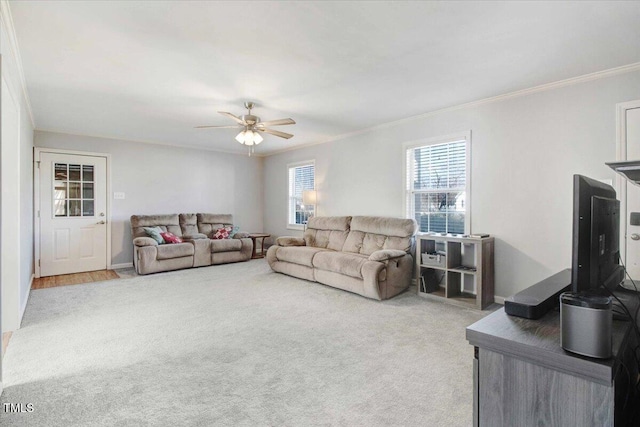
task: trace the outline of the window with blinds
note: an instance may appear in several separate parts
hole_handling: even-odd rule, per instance
[[[307,162],[288,166],[289,183],[288,216],[288,222],[289,226],[296,227],[307,223],[308,218],[314,215],[315,206],[311,205],[307,206],[303,205],[303,191],[308,190],[313,190],[315,187],[315,167],[314,162]]]
[[[433,232],[459,234],[468,234],[468,188],[469,183],[468,170],[468,137],[450,141],[410,147],[406,150],[407,189],[407,216],[415,218],[419,225],[420,232]]]

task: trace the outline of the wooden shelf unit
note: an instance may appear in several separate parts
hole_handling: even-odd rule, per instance
[[[476,308],[482,310],[494,303],[494,237],[476,238],[446,235],[418,234],[416,238],[416,280],[418,295],[469,308]],[[423,263],[422,254],[430,254],[433,260]]]

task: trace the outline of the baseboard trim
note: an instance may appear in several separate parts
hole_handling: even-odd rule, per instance
[[[18,330],[21,326],[22,321],[31,293],[31,289],[35,278],[35,274],[32,274],[30,278],[28,290],[25,300],[24,304],[21,306],[20,311],[18,325]]]
[[[133,268],[133,263],[131,262],[129,263],[111,264],[108,268],[108,270],[115,270],[129,268]]]

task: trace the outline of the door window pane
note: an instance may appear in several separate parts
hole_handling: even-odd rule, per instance
[[[91,165],[84,165],[82,166],[83,176],[83,181],[86,182],[93,182],[94,180],[94,167]]]
[[[67,201],[63,199],[64,200],[56,200],[54,203],[54,208],[55,216],[58,217],[66,217],[67,215]]]
[[[53,209],[55,217],[68,217],[95,216],[95,196],[94,165],[89,165],[54,163],[53,198]]]
[[[72,199],[77,199],[81,198],[80,189],[80,183],[76,182],[69,182],[69,198]]]
[[[57,200],[63,200],[67,198],[67,182],[65,181],[55,181],[54,184],[54,199]]]
[[[69,216],[81,216],[81,201],[79,200],[69,200]]]
[[[93,216],[94,214],[94,201],[92,200],[84,200],[83,203],[83,216]]]
[[[80,175],[81,165],[69,165],[69,180],[72,181],[79,181],[81,180]]]
[[[54,179],[57,180],[67,180],[68,175],[67,172],[67,166],[66,164],[62,164],[56,163],[55,166],[55,172]]]
[[[94,184],[92,183],[83,183],[83,193],[82,195],[83,199],[93,199],[94,197]]]

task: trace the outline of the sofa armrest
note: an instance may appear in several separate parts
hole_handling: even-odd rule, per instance
[[[407,254],[405,251],[399,250],[387,249],[379,250],[372,253],[369,257],[369,261],[379,261],[379,262],[402,257]]]
[[[192,240],[207,239],[207,237],[205,234],[199,233],[195,233],[190,235],[184,235],[180,237],[183,239],[183,241]]]
[[[249,238],[249,233],[240,231],[237,231],[233,236],[234,239],[240,239]]]
[[[306,246],[306,242],[305,242],[304,238],[298,237],[288,236],[284,236],[276,239],[276,244],[279,246]]]
[[[138,237],[133,239],[133,243],[134,245],[139,247],[148,246],[158,246],[158,242],[155,240],[149,237]]]

